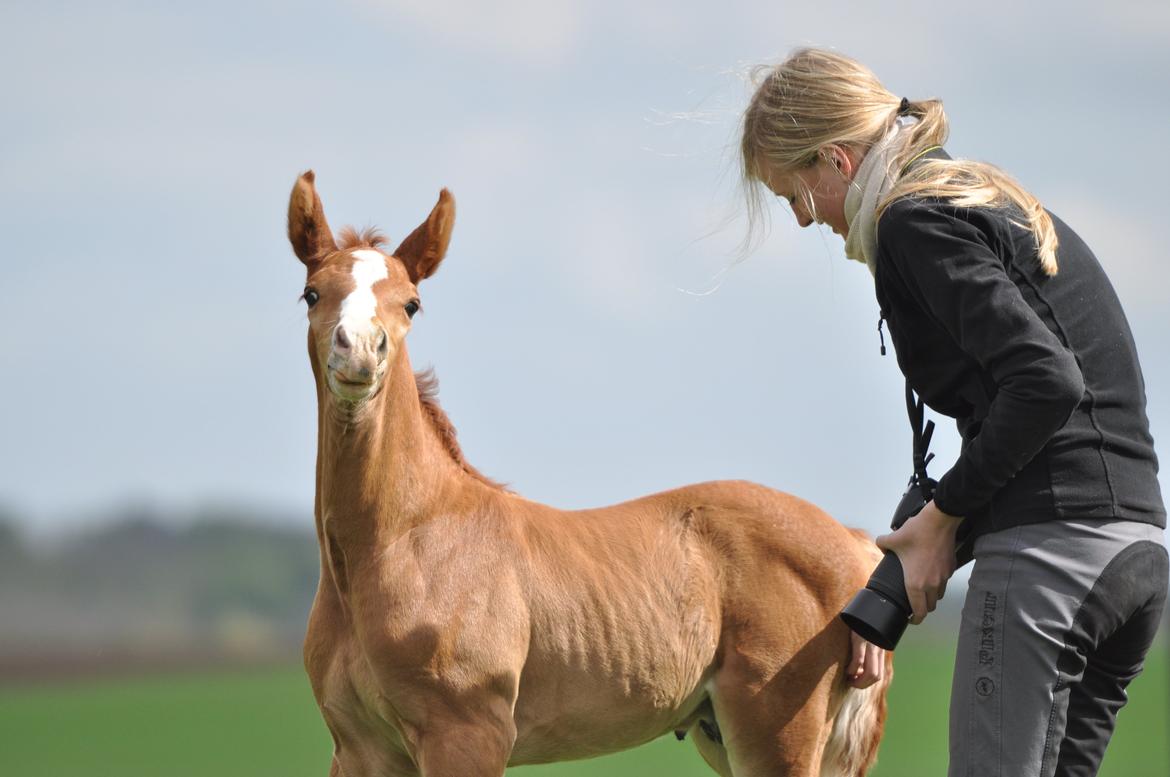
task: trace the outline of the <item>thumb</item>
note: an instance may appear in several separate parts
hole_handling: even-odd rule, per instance
[[[891,543],[893,537],[892,533],[877,536],[874,541],[878,548],[884,551],[888,551],[892,550]]]

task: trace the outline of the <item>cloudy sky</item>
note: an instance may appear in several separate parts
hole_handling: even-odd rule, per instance
[[[1094,246],[1126,305],[1143,359],[1155,438],[1170,441],[1170,315],[1164,299],[1165,129],[1170,123],[1170,8],[1163,3],[822,3],[353,0],[346,2],[65,3],[48,1],[0,7],[0,67],[4,71],[0,148],[0,221],[6,294],[0,312],[1,378],[0,505],[46,532],[91,520],[127,502],[184,508],[227,503],[280,512],[308,526],[313,491],[314,393],[304,343],[303,271],[286,244],[283,222],[289,188],[298,172],[313,167],[333,226],[377,224],[397,240],[424,218],[442,186],[451,187],[459,206],[448,260],[422,288],[424,307],[408,346],[416,368],[434,365],[466,454],[479,468],[531,498],[566,507],[591,507],[698,480],[741,476],[805,496],[848,523],[881,531],[909,472],[909,438],[895,359],[879,356],[872,282],[829,231],[802,230],[777,206],[771,235],[749,259],[733,266],[743,227],[734,151],[746,69],[808,43],[832,47],[865,61],[899,95],[944,98],[952,121],[951,153],[999,163],[1017,176]],[[939,464],[953,460],[956,436],[945,421]]]

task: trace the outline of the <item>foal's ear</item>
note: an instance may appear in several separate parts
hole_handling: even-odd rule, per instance
[[[435,272],[446,253],[454,224],[455,210],[454,198],[445,187],[440,193],[438,201],[425,222],[408,235],[393,254],[403,262],[413,283],[429,277]]]
[[[311,269],[328,254],[338,250],[325,217],[321,200],[315,188],[315,176],[313,170],[308,170],[297,179],[291,192],[288,213],[288,236],[297,257]]]

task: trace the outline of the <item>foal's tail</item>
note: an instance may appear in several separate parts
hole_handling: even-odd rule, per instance
[[[823,753],[820,777],[863,777],[875,763],[887,713],[886,694],[893,677],[893,651],[885,653],[885,665],[882,679],[866,689],[845,688],[843,701],[832,724],[831,732]],[[875,567],[883,555],[864,532],[853,529],[853,533],[862,543]]]
[[[863,777],[875,763],[887,713],[886,694],[893,675],[893,653],[887,651],[885,671],[880,681],[865,689],[848,688],[839,710],[832,724],[831,732],[822,757],[821,777]]]

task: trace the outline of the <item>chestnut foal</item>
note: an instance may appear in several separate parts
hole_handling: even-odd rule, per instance
[[[434,273],[445,255],[454,221],[454,200],[445,189],[426,221],[389,254],[374,233],[331,235],[310,170],[297,179],[289,203],[288,230],[294,252],[307,267],[308,349],[319,398],[315,515],[322,572],[303,651],[312,689],[335,744],[330,776],[501,777],[506,766],[585,758],[629,748],[668,733],[690,734],[705,760],[721,775],[863,776],[877,756],[891,667],[880,684],[864,690],[850,689],[842,675],[851,650],[848,632],[835,615],[871,572],[879,555],[869,540],[796,497],[741,481],[693,485],[601,509],[564,511],[526,500],[483,477],[464,460],[429,377],[412,373],[404,341],[419,305],[417,284]]]

